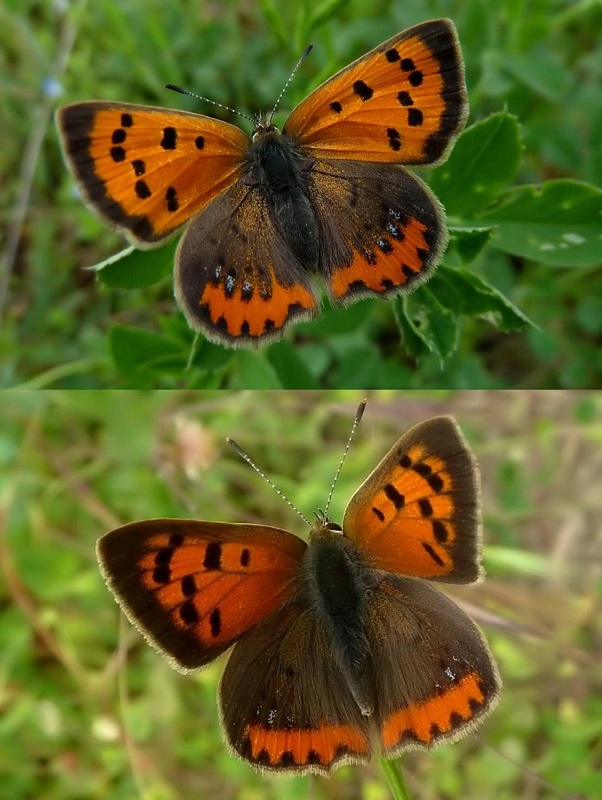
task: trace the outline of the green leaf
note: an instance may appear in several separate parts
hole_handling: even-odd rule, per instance
[[[404,346],[409,355],[418,360],[431,352],[428,342],[421,333],[417,325],[415,325],[410,315],[410,310],[406,308],[408,296],[401,296],[392,301],[395,317],[402,336]]]
[[[574,312],[575,320],[585,332],[595,336],[602,333],[602,296],[588,295],[579,299]]]
[[[269,30],[281,42],[286,45],[288,41],[287,33],[284,21],[280,11],[279,6],[274,0],[260,0],[260,6]]]
[[[602,190],[589,184],[567,179],[559,179],[538,185],[526,185],[508,191],[500,204],[481,215],[479,219],[498,225],[491,238],[491,243],[506,252],[556,266],[594,266],[602,262]]]
[[[235,356],[235,352],[201,337],[194,343],[195,351],[192,360],[192,365],[205,371],[212,372],[224,369]]]
[[[252,350],[239,350],[233,360],[234,365],[230,387],[234,389],[282,389],[283,387],[273,366],[262,353]]]
[[[288,389],[319,389],[319,384],[300,357],[297,348],[287,341],[282,341],[273,345],[266,351],[267,357],[274,368],[277,376],[283,388]]]
[[[373,312],[373,302],[369,299],[360,301],[347,308],[335,308],[325,299],[318,317],[313,320],[301,323],[294,328],[296,332],[308,337],[319,337],[326,336],[330,337],[337,335],[357,332],[364,328],[367,320]]]
[[[361,389],[375,389],[402,388],[410,385],[412,374],[405,365],[399,363],[399,359],[382,359],[376,346],[369,343],[356,345],[350,348],[339,358],[333,377],[333,385]]]
[[[130,247],[96,265],[93,269],[98,272],[99,280],[108,287],[125,289],[146,288],[158,282],[173,272],[176,243],[172,242],[163,247],[151,250],[141,250]]]
[[[348,0],[324,0],[312,8],[311,15],[311,20],[310,25],[311,29],[321,26],[330,19],[338,15],[343,8],[348,4]]]
[[[500,292],[477,275],[466,269],[458,269],[440,265],[427,286],[443,306],[457,314],[485,317],[503,331],[517,330],[533,324],[528,317]]]
[[[120,372],[127,377],[148,377],[155,381],[154,371],[159,365],[167,360],[177,359],[183,372],[185,366],[180,347],[164,336],[151,332],[131,327],[116,325],[109,330],[109,345],[115,363]]]
[[[489,240],[493,229],[492,226],[482,227],[477,227],[473,226],[464,228],[456,227],[450,227],[451,241],[463,264],[471,263],[478,256]]]
[[[536,53],[525,54],[514,52],[510,58],[506,53],[501,53],[500,64],[501,68],[513,77],[518,82],[522,84],[535,93],[552,102],[561,102],[569,87],[571,79],[570,74],[565,65],[561,63],[556,55],[542,49]]]
[[[402,296],[400,305],[398,298],[396,305],[402,307],[397,309],[398,317],[403,315],[402,332],[407,333],[408,328],[410,333],[408,344],[408,350],[413,349],[416,356],[423,354],[426,350],[438,356],[441,366],[457,347],[458,339],[458,324],[457,315],[451,313],[440,301],[429,285],[420,287],[411,295]]]
[[[458,343],[458,324],[457,315],[451,313],[439,300],[435,292],[428,286],[421,286],[410,298],[417,306],[414,311],[414,319],[419,321],[422,334],[431,342],[431,351],[439,356],[441,364],[455,351]]]
[[[448,160],[432,172],[429,184],[444,206],[448,214],[470,218],[477,211],[486,207],[495,195],[513,180],[518,170],[521,154],[520,130],[516,117],[504,112],[491,114],[485,121],[478,122],[463,132],[456,143]]]

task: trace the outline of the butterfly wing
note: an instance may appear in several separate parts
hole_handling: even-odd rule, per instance
[[[310,188],[318,222],[322,247],[320,270],[325,279],[328,292],[335,303],[348,303],[367,296],[383,297],[413,288],[427,279],[440,260],[448,238],[442,207],[428,188],[419,178],[400,167],[384,164],[372,164],[353,161],[336,161],[318,160],[311,173]]]
[[[221,681],[219,693],[220,714],[227,742],[236,754],[258,768],[281,771],[328,773],[345,763],[367,763],[371,754],[367,717],[363,717],[346,684],[343,674],[333,658],[330,637],[309,604],[295,600],[277,611],[244,636],[233,649]]]
[[[185,671],[203,666],[217,657],[250,628],[259,623],[294,593],[306,542],[285,531],[261,525],[219,523],[172,519],[155,519],[125,525],[106,534],[97,542],[97,556],[106,581],[126,615],[152,645],[167,656],[176,668]]]
[[[455,138],[462,129],[468,114],[468,106],[461,52],[455,28],[451,21],[443,19],[425,22],[402,32],[374,49],[342,70],[315,90],[292,111],[283,131],[296,139],[315,157],[323,158],[394,162],[406,164],[433,164],[444,160]]]
[[[242,175],[243,162],[250,143],[248,137],[237,127],[208,117],[177,111],[128,104],[94,101],[70,105],[58,110],[57,121],[66,162],[89,205],[110,224],[124,232],[138,246],[148,246],[161,241],[202,210],[210,201]]]
[[[436,417],[415,426],[402,436],[351,499],[344,514],[343,531],[361,551],[369,556],[376,567],[396,573],[452,583],[473,583],[481,577],[480,558],[481,521],[479,480],[475,459],[457,425],[451,417]]]
[[[257,186],[250,186],[241,181],[225,192],[210,205],[202,215],[193,220],[181,240],[176,257],[175,290],[177,299],[191,326],[202,330],[208,338],[229,346],[259,344],[281,336],[285,328],[293,322],[309,318],[317,313],[318,303],[306,271],[287,245],[265,196]]]
[[[392,758],[409,748],[433,746],[441,741],[457,739],[471,731],[496,705],[501,687],[501,681],[489,649],[479,629],[459,607],[443,594],[423,581],[387,576],[377,589],[372,592],[368,603],[366,629],[372,652],[376,654],[372,666],[374,676],[376,705],[374,717],[384,756]]]

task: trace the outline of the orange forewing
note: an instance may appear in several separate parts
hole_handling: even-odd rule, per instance
[[[436,20],[423,23],[398,34],[354,62],[321,85],[296,107],[286,122],[284,132],[295,137],[316,157],[417,164],[437,163],[444,158],[456,136],[462,128],[468,113],[467,99],[460,48],[453,23],[447,20]]]
[[[107,581],[127,616],[156,647],[170,657],[177,667],[185,670],[197,668],[214,659],[250,628],[257,624],[287,600],[295,590],[306,542],[285,531],[262,525],[213,523],[188,520],[158,519],[129,524],[110,532],[99,540],[97,548],[98,558]]]
[[[68,165],[87,200],[114,226],[122,230],[139,245],[148,245],[160,241],[203,210],[211,200],[241,177],[244,158],[250,142],[248,137],[237,127],[209,117],[171,110],[128,104],[90,101],[66,106],[58,112],[57,119],[63,139]]]
[[[456,423],[450,417],[438,417],[417,425],[401,437],[352,498],[345,512],[343,526],[346,535],[381,568],[397,573],[453,583],[472,583],[480,577],[480,491],[475,462]]]

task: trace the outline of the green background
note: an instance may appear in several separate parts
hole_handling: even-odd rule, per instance
[[[232,436],[308,518],[324,504],[362,392],[35,392],[0,392],[0,799],[93,800],[101,798],[159,800],[293,798],[384,800],[390,796],[378,763],[341,769],[331,779],[262,777],[226,753],[219,730],[214,695],[224,660],[194,675],[180,676],[125,622],[103,582],[95,560],[94,543],[101,534],[123,523],[160,515],[273,524],[305,536],[307,528],[296,515],[224,442]],[[602,643],[601,550],[602,393],[479,392],[369,392],[367,409],[338,482],[330,512],[339,523],[349,498],[395,441],[411,424],[441,412],[454,414],[479,460],[482,476],[486,581],[478,587],[455,587],[449,591],[482,626],[499,664],[505,687],[498,708],[474,734],[428,753],[408,753],[400,761],[412,797],[422,800],[594,798],[598,792],[602,751]]]
[[[337,0],[174,2],[43,2],[4,0],[0,14],[1,117],[4,138],[0,156],[3,190],[0,200],[0,220],[7,233],[0,246],[0,385],[61,387],[332,388],[596,387],[601,385],[602,285],[602,129],[601,4],[595,0]],[[59,104],[95,98],[144,103],[210,113],[218,109],[164,90],[164,83],[177,83],[251,114],[272,106],[299,55],[310,40],[316,45],[284,97],[275,122],[281,125],[288,111],[318,84],[353,59],[411,24],[439,16],[450,16],[457,25],[464,54],[471,109],[469,126],[446,164],[424,175],[447,207],[453,242],[433,279],[410,296],[391,302],[368,300],[342,310],[326,309],[316,321],[295,327],[279,342],[259,351],[234,352],[193,337],[172,297],[173,244],[157,251],[133,254],[96,273],[88,269],[123,250],[123,238],[109,230],[84,207],[62,162],[52,116]]]

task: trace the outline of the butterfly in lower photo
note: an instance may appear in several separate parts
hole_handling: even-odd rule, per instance
[[[468,615],[430,583],[471,584],[482,578],[480,481],[476,461],[453,418],[440,416],[415,425],[399,439],[349,501],[340,527],[321,511],[307,541],[283,529],[258,524],[210,522],[180,519],[153,519],[127,524],[108,533],[98,540],[97,553],[103,575],[129,621],[180,671],[187,672],[208,664],[233,646],[219,686],[219,716],[229,750],[259,770],[328,774],[341,765],[368,763],[375,748],[388,759],[412,748],[426,748],[467,735],[495,707],[502,687],[497,668],[483,635]]]
[[[272,123],[272,115],[257,117],[251,138],[238,127],[213,118],[181,111],[104,101],[79,102],[57,110],[57,124],[67,165],[91,208],[140,248],[159,244],[188,222],[175,258],[175,295],[190,325],[215,342],[231,347],[258,345],[280,338],[289,325],[318,315],[322,288],[334,305],[345,305],[365,297],[388,297],[414,288],[427,279],[441,259],[449,237],[442,206],[423,181],[401,166],[434,165],[444,160],[469,115],[463,63],[454,23],[444,19],[421,23],[392,37],[324,82],[292,111],[281,132]]]

